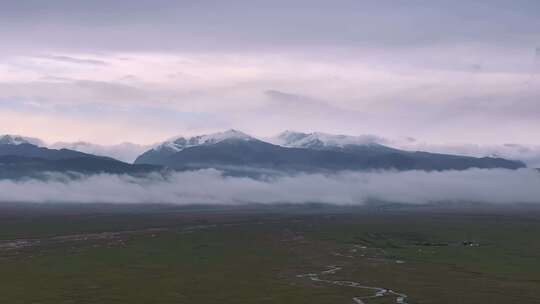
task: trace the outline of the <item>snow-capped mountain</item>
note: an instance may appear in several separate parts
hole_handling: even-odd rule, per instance
[[[186,148],[195,146],[215,144],[223,141],[232,140],[242,140],[240,141],[256,140],[256,139],[242,132],[232,129],[226,131],[204,135],[195,136],[191,137],[187,137],[180,136],[166,141],[156,146],[153,150],[159,151],[163,151],[178,152]]]
[[[291,131],[284,131],[275,137],[270,139],[270,142],[284,147],[305,148],[317,149],[332,148],[344,148],[350,146],[373,146],[380,145],[384,140],[381,138],[371,135],[353,136],[329,134],[320,132],[306,133]]]
[[[135,164],[160,165],[179,170],[189,170],[205,168],[217,168],[239,174],[261,171],[305,172],[353,170],[464,170],[470,168],[523,168],[523,163],[496,158],[479,158],[421,152],[413,152],[396,149],[379,144],[380,140],[373,136],[350,136],[315,133],[284,132],[274,139],[271,143],[257,139],[239,131],[230,130],[225,132],[187,138],[179,137],[167,141],[144,153],[135,160]]]
[[[18,135],[11,135],[8,134],[4,135],[0,135],[0,145],[15,145],[26,144],[30,144],[38,146],[44,146],[45,144],[39,139],[30,137],[26,137]]]
[[[140,155],[135,161],[135,163],[162,164],[167,163],[166,159],[187,149],[198,147],[210,146],[222,143],[241,143],[258,142],[259,140],[244,133],[233,129],[227,130],[228,131],[190,137],[179,136],[166,141],[160,144]]]
[[[134,164],[162,166],[178,170],[190,170],[204,168],[216,168],[231,171],[236,174],[247,171],[314,172],[329,172],[347,170],[463,170],[471,168],[504,168],[515,169],[525,166],[522,162],[508,160],[496,157],[476,157],[401,150],[383,145],[384,140],[372,135],[357,136],[336,135],[318,132],[306,133],[286,131],[269,141],[263,141],[242,132],[232,129],[227,131],[210,134],[187,137],[180,136],[151,147],[127,143],[109,146],[97,145],[85,142],[57,143],[47,147],[40,140],[21,136],[8,135],[0,136],[0,156],[6,164],[20,163],[12,166],[11,176],[18,172],[49,169],[91,172],[97,171],[112,172],[110,168],[117,168],[119,172],[138,172],[139,167],[133,167],[106,157],[101,157],[96,155],[106,156],[131,162],[140,151],[147,150],[135,159]]]

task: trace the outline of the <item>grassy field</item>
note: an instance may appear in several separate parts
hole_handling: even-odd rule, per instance
[[[317,205],[292,206],[204,207],[84,205],[14,205],[0,206],[0,287],[1,303],[40,303],[44,304],[79,303],[353,303],[353,298],[373,296],[374,290],[344,286],[335,282],[345,281],[392,290],[407,295],[406,303],[540,303],[540,210],[526,207],[469,206],[464,208],[420,207],[333,207]],[[380,297],[362,299],[364,303],[396,303],[397,296],[387,293]],[[339,271],[321,274],[331,266],[339,267]]]

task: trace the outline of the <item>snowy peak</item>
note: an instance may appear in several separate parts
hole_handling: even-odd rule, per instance
[[[157,146],[154,150],[163,150],[173,152],[177,152],[190,147],[204,145],[209,145],[218,143],[226,141],[248,141],[256,139],[242,132],[232,129],[225,131],[211,134],[195,136],[191,137],[184,137],[180,136],[167,141]]]
[[[275,172],[291,173],[298,172],[331,172],[365,170],[464,170],[470,168],[521,168],[524,164],[503,159],[462,157],[450,155],[425,153],[421,154],[395,149],[379,144],[384,141],[374,136],[356,136],[334,135],[323,133],[304,133],[287,131],[279,135],[274,142],[282,147],[266,143],[238,131],[231,130],[224,132],[187,138],[182,137],[166,142],[155,148],[142,154],[135,160],[135,164],[159,165],[178,170],[194,170],[212,168],[238,175],[250,176]]]
[[[329,134],[320,132],[306,133],[290,131],[284,131],[272,139],[272,143],[286,147],[303,148],[316,148],[320,149],[325,148],[343,148],[349,146],[378,146],[382,139],[372,135],[354,136]]]
[[[0,144],[7,145],[13,145],[30,144],[38,146],[44,146],[44,143],[40,140],[36,138],[25,137],[17,135],[12,135],[6,134],[8,135],[0,135]]]
[[[222,132],[215,133],[207,135],[198,136],[202,142],[201,144],[213,144],[227,140],[242,140],[246,141],[249,140],[253,140],[254,138],[242,132],[232,129]]]

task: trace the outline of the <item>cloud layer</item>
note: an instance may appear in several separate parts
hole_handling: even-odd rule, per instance
[[[28,134],[49,141],[88,141],[100,144],[111,144],[126,141],[148,144],[182,133],[188,135],[234,128],[259,136],[270,136],[284,129],[351,134],[376,134],[384,137],[411,136],[433,142],[495,144],[515,143],[538,146],[538,140],[529,135],[540,133],[538,102],[540,95],[540,55],[539,51],[540,3],[532,0],[428,1],[367,1],[355,0],[319,1],[207,1],[138,0],[115,2],[100,0],[90,1],[46,0],[2,1],[0,9],[0,95],[0,133]]]
[[[291,47],[316,47],[322,45],[389,47],[432,44],[438,42],[459,43],[465,40],[490,42],[495,45],[525,43],[537,34],[539,3],[533,0],[518,0],[510,2],[502,0],[456,1],[414,1],[400,2],[385,0],[339,0],[330,2],[318,0],[298,0],[293,2],[283,0],[269,1],[237,0],[233,2],[206,1],[136,0],[127,2],[51,0],[47,2],[32,0],[2,2],[1,18],[4,24],[17,29],[0,31],[0,38],[15,38],[21,32],[32,33],[35,39],[18,41],[19,45],[47,44],[52,47],[77,48],[104,50],[197,50],[212,48],[223,50],[274,48],[284,45]]]
[[[61,149],[63,148],[82,152],[96,155],[103,156],[111,157],[124,162],[133,163],[137,157],[143,153],[151,148],[151,146],[147,146],[134,144],[130,143],[123,143],[115,145],[98,145],[90,143],[84,142],[74,142],[70,143],[66,142],[58,142],[53,144],[49,145],[50,148],[57,149]]]
[[[211,169],[198,171],[174,173],[166,176],[155,174],[142,177],[136,177],[124,175],[103,175],[82,176],[76,180],[64,175],[51,174],[47,180],[34,179],[20,181],[0,180],[0,202],[12,202],[137,203],[202,204],[282,203],[301,203],[312,202],[360,205],[370,200],[380,200],[388,202],[419,204],[434,202],[536,203],[540,203],[540,174],[536,170],[524,169],[512,171],[499,169],[493,170],[485,170],[473,169],[465,171],[428,172],[421,171],[393,172],[389,171],[368,173],[346,172],[331,175],[313,174],[273,177],[259,179],[225,176],[219,171]]]

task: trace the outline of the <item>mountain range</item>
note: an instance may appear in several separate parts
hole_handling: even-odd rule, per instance
[[[168,168],[175,170],[189,170],[209,168],[219,169],[232,174],[249,175],[264,173],[329,172],[348,170],[465,170],[471,168],[498,168],[515,169],[526,167],[522,162],[495,157],[475,157],[396,149],[379,143],[379,139],[373,136],[352,136],[286,131],[273,138],[261,140],[236,130],[229,130],[224,132],[188,137],[177,137],[158,144],[138,156],[133,163],[123,162],[110,157],[96,155],[65,148],[56,149],[43,147],[43,142],[37,139],[20,136],[6,135],[0,137],[0,178],[17,178],[42,174],[47,172],[112,173],[136,174]],[[72,147],[77,148],[82,146],[91,150],[95,145],[80,143]]]
[[[139,156],[134,163],[160,165],[179,170],[207,168],[215,168],[242,172],[255,170],[300,171],[310,172],[323,171],[360,170],[463,170],[471,168],[498,168],[517,169],[525,166],[522,162],[493,157],[473,157],[423,152],[414,152],[396,149],[379,144],[375,138],[367,136],[358,137],[320,133],[305,133],[286,131],[271,139],[264,141],[235,130],[229,130],[224,132],[194,137],[178,137],[162,143]]]

